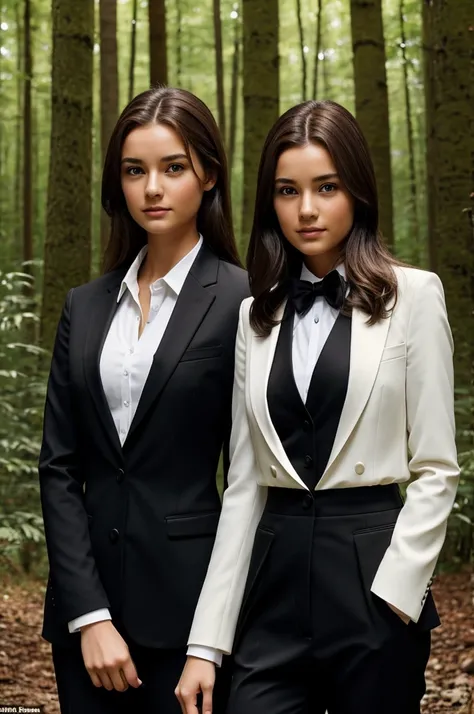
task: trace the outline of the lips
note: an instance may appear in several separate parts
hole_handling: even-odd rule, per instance
[[[158,206],[155,207],[151,207],[146,209],[143,209],[144,212],[150,214],[156,214],[165,213],[172,209]]]

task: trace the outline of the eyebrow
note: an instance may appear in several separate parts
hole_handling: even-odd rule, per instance
[[[329,173],[322,175],[318,176],[312,179],[315,182],[319,182],[327,180],[333,178],[339,178],[337,173]],[[276,179],[275,183],[297,184],[297,182],[293,179],[281,177]]]
[[[187,154],[178,153],[171,155],[165,156],[160,159],[161,162],[168,162],[180,159],[188,159]],[[121,160],[121,164],[128,163],[138,165],[140,165],[144,162],[140,159],[130,157],[126,157]]]

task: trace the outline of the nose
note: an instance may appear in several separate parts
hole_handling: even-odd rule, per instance
[[[146,186],[145,191],[147,197],[152,198],[163,195],[163,188],[161,184],[159,177],[158,172],[150,172]]]
[[[312,193],[308,191],[302,194],[299,213],[301,220],[308,220],[313,218],[317,216],[317,209],[313,199]]]

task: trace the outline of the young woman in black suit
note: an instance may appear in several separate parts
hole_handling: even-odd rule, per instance
[[[111,219],[111,234],[105,257],[105,273],[98,279],[69,291],[56,336],[47,394],[39,472],[50,573],[47,587],[43,634],[52,644],[62,714],[101,714],[136,711],[180,712],[173,690],[185,660],[186,638],[212,549],[221,507],[215,473],[230,430],[234,348],[239,306],[248,293],[247,275],[240,267],[233,234],[225,153],[216,123],[207,107],[188,91],[160,87],[137,96],[124,110],[111,137],[103,173],[102,204]]]

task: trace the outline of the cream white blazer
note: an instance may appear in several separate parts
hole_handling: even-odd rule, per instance
[[[448,322],[442,285],[435,273],[397,266],[399,297],[391,316],[372,326],[367,326],[367,317],[357,309],[353,311],[349,382],[346,398],[329,461],[316,489],[348,488],[411,481],[388,548],[380,564],[371,588],[373,592],[417,621],[429,590],[435,565],[445,538],[447,519],[453,505],[459,477],[455,440],[453,389],[452,337]],[[307,489],[290,462],[271,421],[267,401],[267,386],[280,328],[278,324],[267,338],[257,337],[249,325],[250,298],[242,302],[236,345],[231,461],[220,520],[212,556],[191,629],[189,644],[212,647],[230,654],[246,581],[255,533],[265,505],[268,488]],[[281,319],[284,309],[282,305],[276,318]]]

